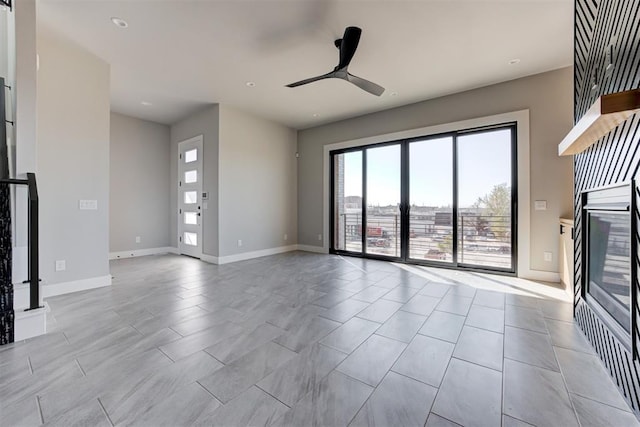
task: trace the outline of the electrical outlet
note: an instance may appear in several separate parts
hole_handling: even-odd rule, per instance
[[[79,200],[79,209],[82,210],[97,210],[98,208],[98,204],[97,200]]]
[[[56,260],[55,263],[55,271],[65,271],[66,269],[66,260]]]
[[[544,252],[544,261],[548,262],[552,262],[553,258],[552,257],[552,252]]]
[[[286,234],[284,234],[284,240],[287,241],[288,239],[288,235]]]
[[[136,236],[135,238],[135,242],[137,243],[141,243],[141,238],[140,236]]]
[[[242,244],[242,240],[239,239],[238,242],[238,247],[241,247],[243,243]]]
[[[318,241],[322,241],[322,234],[318,234]]]
[[[534,203],[535,210],[547,210],[547,201],[545,200],[536,200]]]

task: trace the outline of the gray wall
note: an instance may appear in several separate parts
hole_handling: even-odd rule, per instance
[[[531,254],[530,267],[535,270],[558,271],[558,217],[572,217],[572,163],[570,157],[559,158],[557,154],[557,145],[572,127],[573,85],[572,67],[549,72],[402,107],[304,130],[298,133],[298,150],[300,154],[298,166],[298,235],[300,244],[322,246],[316,235],[323,233],[323,146],[327,144],[492,115],[526,109],[530,109],[531,225],[531,241],[518,243],[530,245]],[[547,211],[533,210],[533,200],[547,200]],[[543,251],[551,251],[554,255],[552,263],[544,261]]]
[[[296,163],[296,132],[284,126],[238,110],[228,106],[220,105],[220,164],[219,168],[220,242],[220,256],[224,256],[297,244]],[[243,241],[243,247],[238,246],[238,239]],[[288,239],[284,241],[284,234],[288,234]]]
[[[112,112],[110,128],[110,179],[109,232],[110,252],[116,252],[154,248],[169,247],[169,218],[171,210],[169,189],[171,184],[169,165],[171,143],[169,126],[139,119]],[[136,244],[135,237],[141,237],[141,242]]]
[[[40,59],[37,87],[38,140],[37,149],[37,163],[40,204],[40,265],[42,278],[49,283],[57,283],[108,275],[109,227],[109,165],[110,69],[108,64],[80,47],[39,28],[38,39],[38,51]],[[79,210],[79,199],[97,200],[98,210]],[[55,260],[66,260],[66,271],[55,272]]]
[[[199,135],[203,135],[203,191],[209,191],[208,207],[202,211],[203,254],[218,256],[218,144],[219,130],[218,121],[219,117],[218,110],[218,105],[213,105],[171,126],[170,178],[170,245],[177,248],[178,220],[177,209],[178,166],[178,143]]]

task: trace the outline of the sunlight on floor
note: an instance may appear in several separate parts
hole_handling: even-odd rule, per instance
[[[397,267],[432,281],[450,284],[464,284],[480,289],[496,291],[507,293],[529,296],[539,298],[549,298],[565,302],[572,302],[572,296],[557,284],[551,283],[538,282],[521,278],[472,272],[460,271],[430,267],[414,266],[397,263],[392,263]]]

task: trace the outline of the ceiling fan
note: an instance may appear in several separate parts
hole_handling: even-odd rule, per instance
[[[356,51],[360,38],[362,30],[360,28],[351,26],[346,28],[344,33],[343,38],[335,40],[335,45],[339,50],[339,64],[330,72],[326,74],[306,79],[287,85],[287,87],[296,87],[317,81],[330,78],[336,78],[345,80],[374,95],[379,96],[384,92],[384,88],[370,81],[353,75],[348,72],[348,67]]]

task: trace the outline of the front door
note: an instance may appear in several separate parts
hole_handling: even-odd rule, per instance
[[[178,244],[180,254],[200,258],[202,254],[202,219],[201,215],[202,207],[202,152],[203,140],[202,135],[179,143],[178,194]]]

